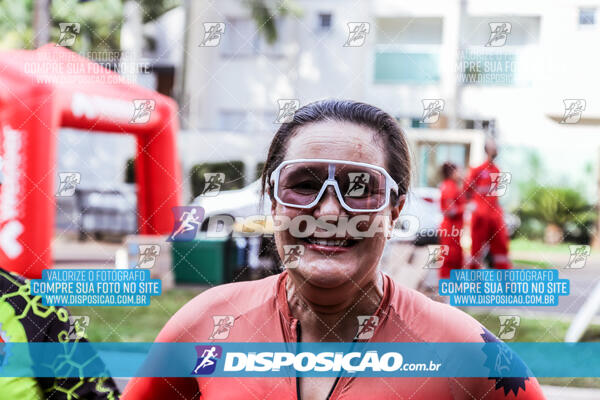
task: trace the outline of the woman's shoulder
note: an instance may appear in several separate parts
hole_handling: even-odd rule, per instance
[[[238,320],[242,316],[262,308],[274,307],[279,275],[274,275],[259,280],[230,283],[213,287],[201,293],[188,302],[172,316],[158,336],[157,341],[203,341],[207,338],[196,337],[198,332],[207,330],[211,331],[215,323],[214,318],[222,317],[226,320]]]
[[[417,341],[436,342],[479,342],[483,341],[482,335],[486,332],[480,323],[462,310],[444,303],[430,299],[422,293],[395,283],[390,304],[397,318],[410,330]]]

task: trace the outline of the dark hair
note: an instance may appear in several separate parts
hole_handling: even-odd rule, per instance
[[[396,121],[391,115],[376,107],[365,103],[348,100],[341,100],[329,99],[310,103],[298,109],[294,114],[293,120],[288,123],[283,123],[276,133],[271,143],[266,161],[263,168],[261,179],[263,193],[270,187],[269,176],[284,159],[288,143],[291,137],[298,132],[299,128],[314,123],[326,121],[333,121],[348,122],[369,128],[374,132],[374,136],[386,153],[386,169],[397,183],[399,188],[399,195],[407,194],[411,174],[409,148],[404,134]],[[399,198],[394,198],[395,205]]]
[[[443,178],[443,179],[447,179],[451,177],[452,173],[457,169],[457,165],[451,162],[446,162],[442,165],[441,170]]]

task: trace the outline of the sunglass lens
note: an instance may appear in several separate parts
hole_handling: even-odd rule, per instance
[[[362,210],[374,210],[380,207],[385,203],[386,189],[386,178],[382,173],[374,169],[349,165],[340,165],[336,171],[336,179],[338,183],[345,202],[351,208]]]
[[[289,164],[282,168],[280,172],[278,186],[278,197],[285,203],[304,206],[309,204],[315,200],[328,175],[328,165],[320,163],[299,163],[297,164]]]

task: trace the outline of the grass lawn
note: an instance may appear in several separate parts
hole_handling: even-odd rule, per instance
[[[556,268],[556,266],[548,262],[542,261],[538,261],[519,259],[514,259],[512,260],[513,266],[513,268],[538,268],[543,269]]]
[[[524,238],[517,238],[510,241],[510,251],[526,251],[548,253],[546,252],[557,253],[570,254],[568,246],[568,243],[563,243],[555,245],[551,245],[538,241],[531,240]]]
[[[525,317],[521,316],[519,328],[518,326],[514,339],[508,342],[562,342],[569,326],[569,322],[557,319],[541,317],[537,318]],[[482,313],[470,313],[470,315],[476,319],[491,332],[497,335],[500,329],[498,314]],[[591,325],[582,340],[586,342],[593,341],[600,341],[600,325]]]
[[[202,291],[198,289],[182,288],[175,288],[151,299],[151,305],[143,307],[68,307],[72,315],[89,316],[90,320],[87,330],[88,340],[95,342],[153,342],[160,330],[168,320],[177,310]]]

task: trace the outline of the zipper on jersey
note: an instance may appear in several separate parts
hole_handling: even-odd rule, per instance
[[[300,321],[296,319],[296,342],[299,343],[301,342],[301,332]],[[295,377],[296,383],[297,400],[301,400],[301,394],[300,389],[299,380],[298,376]]]
[[[299,343],[301,342],[301,330],[300,321],[296,319],[296,342]],[[325,400],[329,400],[335,389],[337,385],[340,378],[340,375],[338,375],[335,380]],[[296,384],[297,400],[301,400],[301,395],[299,381],[298,377],[296,375]]]

